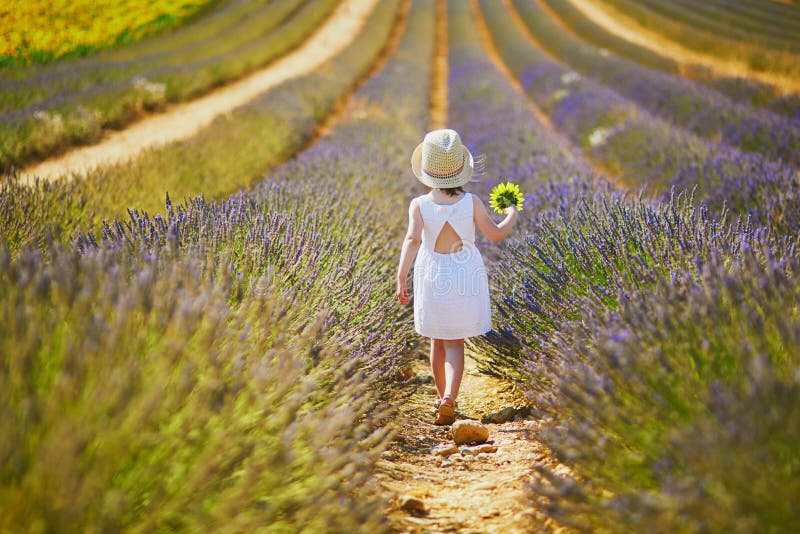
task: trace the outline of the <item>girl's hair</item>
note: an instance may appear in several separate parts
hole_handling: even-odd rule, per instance
[[[456,196],[465,192],[462,186],[457,186],[459,187],[445,188],[437,188],[440,190],[450,196]]]

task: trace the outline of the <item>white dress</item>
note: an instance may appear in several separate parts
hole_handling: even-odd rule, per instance
[[[481,255],[474,243],[475,233],[472,195],[468,193],[456,203],[448,205],[435,204],[430,193],[417,198],[423,221],[422,242],[414,264],[413,286],[415,330],[423,336],[438,339],[457,339],[480,335],[491,330],[491,310],[487,272]],[[434,250],[436,240],[446,221],[461,238],[462,249],[452,253],[439,253]]]

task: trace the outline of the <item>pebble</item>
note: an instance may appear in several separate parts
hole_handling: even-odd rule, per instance
[[[403,495],[398,498],[398,504],[399,508],[413,515],[425,515],[428,513],[424,503],[420,498],[412,495]]]
[[[430,451],[431,454],[439,456],[446,457],[459,452],[458,446],[454,444],[446,444],[433,447]]]
[[[477,422],[469,420],[458,420],[452,426],[452,435],[454,442],[458,445],[474,443],[482,443],[488,440],[489,435],[489,431],[487,427]]]
[[[465,447],[461,449],[461,454],[474,456],[483,453],[493,453],[497,452],[498,448],[497,446],[490,444],[487,443],[479,445],[470,447]]]
[[[490,459],[495,457],[491,454],[487,453],[481,453],[477,455],[476,454],[475,458],[480,460],[481,459]]]

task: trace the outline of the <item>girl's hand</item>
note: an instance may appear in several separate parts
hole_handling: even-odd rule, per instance
[[[514,206],[509,206],[505,208],[504,208],[503,212],[507,215],[513,212],[517,212],[518,211],[516,207]]]
[[[401,278],[397,277],[397,290],[396,295],[400,303],[404,305],[410,303],[410,298],[407,291],[407,284],[405,278]]]

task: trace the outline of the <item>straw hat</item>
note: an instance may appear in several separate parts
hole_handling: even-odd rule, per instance
[[[469,151],[461,142],[459,134],[451,129],[441,129],[428,132],[425,136],[423,142],[416,147],[411,158],[412,171],[421,182],[429,187],[440,188],[451,188],[465,185],[470,179],[474,169],[474,162],[473,157]]]

